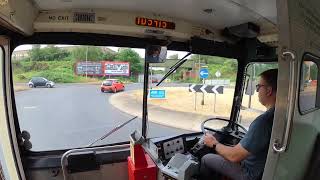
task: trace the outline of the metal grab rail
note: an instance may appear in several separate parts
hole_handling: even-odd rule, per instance
[[[275,139],[273,142],[273,150],[278,153],[282,153],[286,151],[288,145],[289,135],[293,118],[294,108],[293,109],[294,100],[293,102],[294,97],[295,77],[296,72],[295,71],[295,54],[289,51],[286,51],[282,53],[282,57],[285,58],[286,56],[290,56],[291,57],[289,67],[290,65],[290,74],[289,72],[290,78],[289,87],[288,100],[287,98],[288,104],[288,108],[286,114],[287,121],[284,137],[282,144],[281,145],[281,141],[279,139]]]
[[[64,180],[66,180],[68,179],[67,170],[67,160],[68,156],[74,153],[78,153],[92,151],[96,152],[97,151],[114,151],[126,149],[130,149],[130,145],[129,144],[126,144],[122,145],[109,146],[103,147],[94,147],[79,149],[72,149],[68,151],[67,151],[62,155],[61,162],[61,166],[63,177]]]

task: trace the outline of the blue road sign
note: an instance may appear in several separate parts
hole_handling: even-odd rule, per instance
[[[165,99],[166,97],[166,91],[164,90],[150,90],[149,95],[150,98],[159,99]]]
[[[199,77],[205,79],[208,78],[209,74],[208,69],[204,68],[202,68],[203,69],[200,69],[199,75],[201,76]]]

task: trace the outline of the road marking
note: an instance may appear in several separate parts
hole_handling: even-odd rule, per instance
[[[24,109],[36,109],[38,107],[36,106],[28,106],[24,107]]]

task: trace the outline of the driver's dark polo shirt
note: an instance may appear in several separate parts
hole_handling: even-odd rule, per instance
[[[256,118],[251,124],[247,133],[244,138],[240,142],[241,146],[251,153],[249,156],[241,162],[241,166],[245,169],[246,174],[249,179],[256,179],[262,175],[264,168],[267,156],[268,150],[272,129],[274,113],[274,108],[271,108],[264,113]]]

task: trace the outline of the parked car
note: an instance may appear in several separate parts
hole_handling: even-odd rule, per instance
[[[55,83],[52,81],[47,80],[46,78],[40,77],[32,77],[30,81],[29,80],[28,85],[30,88],[41,87],[41,86],[44,87],[51,88],[55,86]]]
[[[111,92],[115,93],[119,91],[123,91],[125,88],[124,84],[118,80],[116,79],[107,79],[103,81],[101,85],[101,92]]]
[[[159,81],[160,80],[156,78],[152,78],[151,82],[154,83],[158,83]]]

